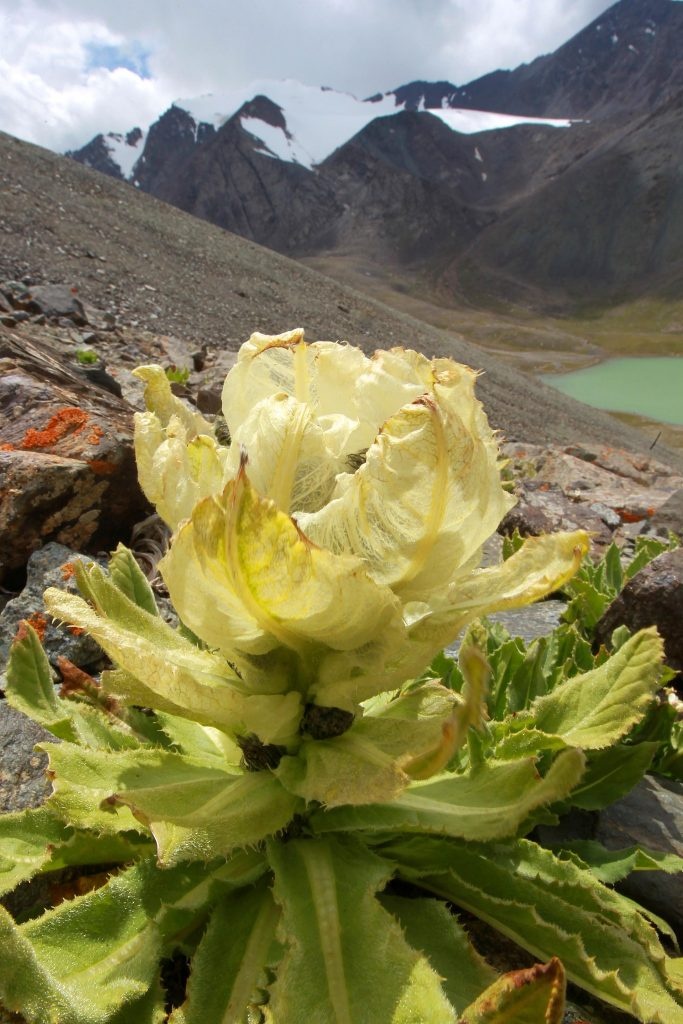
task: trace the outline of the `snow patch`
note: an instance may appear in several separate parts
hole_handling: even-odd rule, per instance
[[[488,176],[486,172],[481,172],[481,178],[482,182],[486,182]]]
[[[611,36],[611,40],[613,44],[614,44],[618,43],[619,39],[619,35],[615,33]]]
[[[139,139],[132,145],[126,141],[126,136],[119,133],[109,133],[105,138],[105,145],[113,162],[117,164],[123,177],[127,180],[131,175],[133,168],[143,151],[146,139],[147,132],[143,132]]]
[[[189,113],[196,123],[205,122],[218,129],[245,104],[259,95],[264,95],[283,110],[287,131],[273,127],[255,117],[242,117],[243,126],[262,143],[264,153],[275,158],[296,163],[309,168],[319,164],[376,118],[396,114],[405,108],[396,106],[395,95],[389,94],[375,102],[359,100],[353,95],[326,88],[309,86],[293,80],[279,81],[262,79],[242,88],[219,94],[208,94],[200,97],[176,100],[175,105]],[[526,123],[567,127],[572,123],[567,120],[530,118],[465,109],[442,108],[425,110],[423,100],[419,110],[437,117],[452,130],[468,134]]]
[[[242,88],[219,94],[210,94],[196,98],[176,100],[175,105],[187,111],[196,122],[203,121],[214,125],[217,129],[246,103],[258,95],[266,96],[283,110],[290,139],[280,130],[249,117],[248,130],[262,140],[269,150],[280,159],[295,161],[308,167],[321,162],[336,149],[377,117],[397,113],[397,108],[393,94],[373,103],[359,100],[354,96],[327,88],[313,87],[294,81],[258,80]]]
[[[632,44],[628,44],[628,49],[634,53],[639,55],[639,50],[633,45]]]
[[[311,153],[306,152],[296,140],[288,137],[287,133],[281,128],[270,125],[256,117],[242,116],[240,119],[243,127],[263,144],[262,152],[269,156],[288,162],[298,163],[310,168],[312,162]]]
[[[511,127],[522,124],[539,125],[546,125],[554,127],[570,127],[573,122],[567,119],[547,119],[495,113],[466,109],[446,109],[441,108],[427,111],[448,125],[452,130],[465,134],[469,134]]]
[[[474,156],[476,160],[483,163],[483,158],[480,151],[478,147],[475,147],[474,152]]]

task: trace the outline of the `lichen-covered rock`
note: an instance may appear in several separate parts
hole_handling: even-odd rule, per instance
[[[0,583],[13,570],[23,568],[32,552],[52,539],[78,550],[95,550],[117,543],[147,507],[137,482],[132,436],[132,411],[125,402],[73,371],[63,353],[25,331],[20,336],[0,326],[0,568]]]
[[[516,490],[518,503],[506,514],[498,528],[500,533],[511,534],[517,529],[522,536],[533,536],[565,530],[584,529],[590,533],[594,545],[605,548],[613,538],[613,528],[600,513],[589,504],[570,499],[558,484],[546,482],[543,478],[519,481]]]
[[[0,673],[4,672],[12,641],[22,620],[28,620],[38,632],[49,659],[56,666],[58,657],[63,657],[79,667],[92,669],[100,666],[103,661],[102,651],[94,640],[81,630],[56,624],[47,614],[44,606],[43,595],[47,587],[54,586],[73,593],[77,592],[73,576],[74,561],[85,558],[82,554],[60,544],[51,543],[32,554],[28,563],[26,584],[21,593],[7,603],[0,616]]]
[[[506,444],[502,452],[510,459],[519,502],[502,524],[503,532],[511,532],[516,526],[523,535],[572,528],[578,525],[593,532],[597,552],[613,539],[620,545],[636,533],[649,528],[683,484],[683,478],[669,466],[646,456],[604,446],[573,445],[564,449],[532,445]]]

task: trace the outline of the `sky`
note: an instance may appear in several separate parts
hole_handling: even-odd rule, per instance
[[[145,129],[177,98],[238,88],[254,80],[294,78],[307,84],[328,86],[363,98],[417,79],[447,80],[459,86],[496,68],[511,68],[557,48],[611,5],[609,0],[222,0],[19,0],[0,0],[0,130],[58,151],[80,147],[100,131],[126,131],[137,125]]]

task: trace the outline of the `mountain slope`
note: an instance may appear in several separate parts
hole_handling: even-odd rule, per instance
[[[257,119],[266,123],[277,121],[280,108],[264,97],[257,97],[202,142],[196,144],[187,137],[185,148],[178,147],[171,161],[162,162],[155,175],[151,174],[152,160],[145,155],[144,165],[136,169],[138,183],[145,191],[203,219],[282,252],[304,252],[311,237],[317,246],[329,244],[329,225],[341,214],[341,207],[324,178],[298,163],[276,159],[264,152],[262,142],[243,126]]]
[[[179,336],[190,351],[203,342],[216,349],[235,349],[255,330],[274,333],[299,325],[306,327],[309,338],[345,339],[368,350],[401,344],[432,354],[449,355],[485,371],[478,389],[493,423],[509,437],[537,443],[596,441],[646,452],[650,440],[606,415],[572,401],[501,364],[499,359],[456,336],[395,312],[296,263],[188,215],[130,187],[49,152],[0,134],[0,188],[2,192],[0,274],[4,279],[31,275],[37,281],[65,282],[78,288],[82,299],[104,309],[109,305],[124,310],[129,321],[154,331]],[[658,447],[659,459],[680,467],[682,457]]]
[[[484,277],[488,274],[512,280],[514,289],[522,284],[556,293],[561,290],[575,299],[590,298],[613,301],[650,292],[680,297],[683,291],[683,90],[651,115],[644,116],[606,137],[564,171],[510,209],[478,236],[466,256],[467,264]],[[461,267],[455,266],[444,278],[459,277]]]
[[[432,83],[412,82],[390,93],[408,109],[437,106],[490,110],[541,117],[588,118],[613,118],[651,111],[683,87],[683,4],[674,0],[620,0],[589,25],[552,53],[511,70],[497,70],[458,88],[448,82]]]

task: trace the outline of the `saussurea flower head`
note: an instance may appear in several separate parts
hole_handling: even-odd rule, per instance
[[[482,1023],[490,1018],[559,1024],[563,1014],[565,976],[650,1024],[683,1024],[680,961],[667,958],[649,918],[595,876],[589,860],[617,871],[607,850],[556,855],[523,837],[565,801],[592,808],[624,764],[631,780],[650,763],[623,740],[646,713],[660,684],[661,641],[652,629],[628,638],[608,660],[576,655],[572,670],[543,681],[514,641],[499,650],[481,639],[488,629],[474,623],[455,663],[435,656],[475,617],[542,598],[572,576],[589,542],[582,531],[528,539],[505,563],[481,568],[481,549],[513,500],[501,485],[498,443],[474,394],[474,371],[401,348],[368,357],[353,347],[323,342],[306,345],[301,330],[276,337],[253,335],[222,388],[225,423],[212,423],[174,396],[161,367],[141,367],[148,412],[137,415],[136,447],[141,485],[173,532],[160,568],[181,622],[173,627],[161,616],[152,590],[131,552],[119,546],[108,566],[74,565],[81,597],[49,589],[45,602],[52,616],[89,631],[113,662],[100,677],[54,690],[52,669],[29,623],[12,647],[6,699],[61,741],[45,744],[53,790],[44,807],[0,817],[0,894],[36,875],[79,863],[115,869],[98,888],[22,923],[0,906],[0,1000],[34,1024],[236,1024],[314,1020],[323,1024]],[[549,963],[501,978],[474,950],[445,899],[481,917]],[[179,951],[191,965],[186,997],[167,1017],[159,965]],[[410,900],[386,888],[395,877],[424,893]],[[639,850],[628,857],[650,868],[658,857]],[[487,649],[495,682],[487,696],[488,664],[480,650]],[[677,870],[679,859],[665,856],[664,870]],[[515,677],[499,672],[508,657]]]
[[[206,666],[189,689],[173,682],[173,711],[223,728],[243,745],[277,748],[267,765],[296,796],[328,805],[375,801],[395,796],[426,763],[440,768],[463,730],[452,723],[466,713],[455,696],[432,682],[411,696],[421,707],[418,723],[400,720],[396,708],[378,697],[414,678],[476,616],[543,598],[574,573],[588,544],[582,531],[529,539],[513,557],[499,566],[480,568],[481,548],[514,500],[501,484],[498,443],[474,392],[476,373],[463,365],[398,348],[368,356],[355,347],[327,342],[305,343],[301,329],[274,337],[256,334],[244,345],[223,386],[223,409],[231,444],[220,443],[211,424],[173,395],[161,367],[140,367],[148,411],[136,416],[136,450],[142,487],[173,531],[170,549],[159,565],[176,611],[204,649],[186,640],[188,660],[201,658]],[[123,661],[120,643],[94,628],[92,608],[51,592],[50,610],[91,629],[108,652],[138,683],[115,676],[116,695],[133,703],[142,701],[137,663]],[[157,704],[147,683],[144,703],[169,708],[168,686],[157,682]],[[157,679],[170,676],[168,651],[158,652],[165,665]],[[206,678],[205,693],[197,693],[198,678]]]

